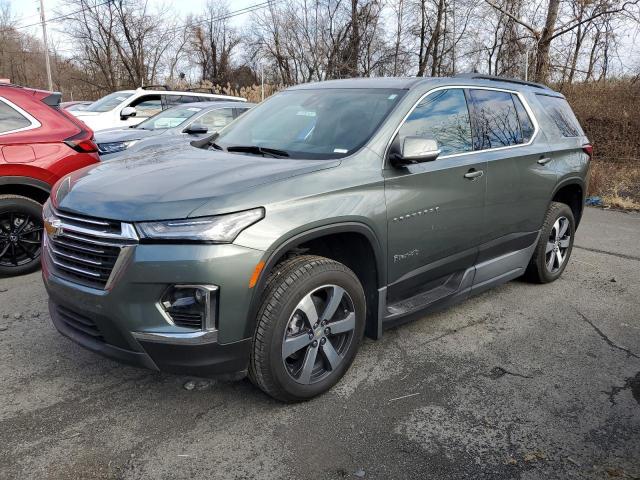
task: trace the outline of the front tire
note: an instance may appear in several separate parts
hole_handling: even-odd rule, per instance
[[[43,230],[42,213],[42,205],[29,198],[16,195],[0,195],[0,276],[9,276],[25,274],[37,270],[40,266],[41,243]]]
[[[270,275],[264,294],[253,341],[249,369],[249,377],[253,383],[269,395],[281,401],[292,402],[305,400],[326,392],[339,381],[353,361],[364,333],[366,310],[366,303],[363,288],[355,274],[341,263],[319,256],[304,255],[293,258],[278,265]]]
[[[575,221],[572,210],[568,205],[552,201],[545,217],[538,242],[525,274],[526,279],[535,283],[551,283],[561,276],[569,260],[572,250],[575,231]]]

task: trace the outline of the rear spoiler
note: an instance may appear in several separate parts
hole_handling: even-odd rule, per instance
[[[53,92],[42,99],[43,102],[47,105],[56,108],[58,108],[60,104],[62,95],[60,92]]]

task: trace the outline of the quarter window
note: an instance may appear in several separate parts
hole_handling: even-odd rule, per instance
[[[470,119],[463,89],[450,89],[435,92],[423,99],[408,117],[400,129],[399,134],[400,141],[407,136],[418,136],[437,140],[442,155],[448,155],[472,151],[472,139]]]
[[[470,89],[469,93],[474,137],[474,150],[479,150],[509,146],[523,143],[523,137],[512,94],[508,92],[490,90]]]
[[[31,125],[32,122],[4,102],[0,101],[0,133],[6,133],[25,128]]]
[[[538,98],[545,110],[551,117],[563,136],[566,137],[575,137],[585,135],[568,103],[564,98],[558,97],[553,97],[546,95],[538,95]]]

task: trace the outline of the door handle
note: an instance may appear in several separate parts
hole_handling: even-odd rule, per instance
[[[479,170],[471,169],[463,176],[467,179],[473,180],[477,178],[482,177],[484,174],[483,170]]]
[[[545,165],[551,161],[552,159],[549,157],[544,157],[537,160],[537,163],[541,165]]]

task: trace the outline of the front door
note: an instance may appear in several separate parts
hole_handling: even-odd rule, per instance
[[[484,226],[483,216],[486,185],[486,162],[479,159],[473,148],[470,119],[464,90],[459,87],[433,91],[424,98],[407,118],[392,143],[390,151],[398,150],[403,138],[407,136],[420,136],[437,140],[441,153],[437,160],[401,167],[393,167],[387,160],[384,172],[388,228],[388,262],[389,282],[387,298],[389,302],[409,296],[457,272],[461,272],[474,265]]]

